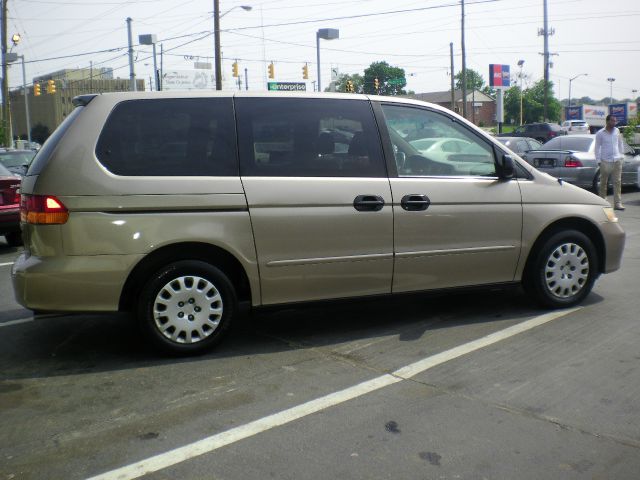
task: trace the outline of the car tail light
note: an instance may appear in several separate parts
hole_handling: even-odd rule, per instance
[[[549,137],[551,138],[556,136],[558,134],[554,131],[550,131],[549,133]]]
[[[564,166],[570,168],[582,167],[583,165],[581,161],[572,157],[566,157]]]
[[[61,201],[54,196],[48,195],[22,195],[20,203],[20,207],[21,221],[26,223],[35,224],[63,224],[67,222],[69,215],[68,210]]]

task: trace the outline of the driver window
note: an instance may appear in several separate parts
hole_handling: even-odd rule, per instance
[[[383,104],[382,108],[393,148],[398,177],[433,176],[496,176],[493,148],[490,143],[475,135],[467,128],[446,115],[429,110],[406,106]]]

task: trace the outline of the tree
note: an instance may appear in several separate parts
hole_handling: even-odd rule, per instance
[[[531,88],[524,91],[522,100],[523,106],[523,123],[532,123],[544,120],[544,80],[540,80]],[[505,92],[504,104],[505,114],[505,121],[508,123],[519,123],[520,117],[520,87],[514,86]],[[553,95],[552,90],[553,84],[549,81],[548,102],[548,121],[559,121],[561,113],[562,107],[560,103]]]
[[[403,95],[407,93],[404,89],[406,85],[406,79],[404,69],[390,66],[386,61],[372,63],[364,72],[364,77],[363,92],[369,94],[392,95]],[[379,90],[376,91],[374,82],[377,77],[379,84]]]
[[[360,74],[356,73],[351,75],[349,74],[340,74],[338,78],[335,82],[335,88],[337,92],[346,92],[347,81],[352,81],[354,88],[354,93],[364,93],[363,86],[364,82],[364,78]],[[329,87],[324,91],[329,91]]]
[[[466,68],[466,83],[468,91],[477,90],[481,90],[485,84],[485,82],[481,74],[472,69]],[[462,70],[454,76],[455,82],[455,90],[462,90],[463,81],[462,80]]]

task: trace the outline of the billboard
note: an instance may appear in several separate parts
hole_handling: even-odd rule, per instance
[[[626,124],[627,118],[627,103],[623,103],[619,104],[609,104],[609,114],[616,118],[616,122],[619,124]]]
[[[215,74],[210,70],[197,70],[182,70],[164,71],[162,78],[162,90],[192,90],[215,89]]]
[[[497,87],[510,87],[510,65],[489,64],[489,77],[490,87],[496,88]]]

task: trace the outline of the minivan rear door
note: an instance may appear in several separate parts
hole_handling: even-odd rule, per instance
[[[393,284],[393,292],[401,292],[507,282],[513,281],[521,247],[522,214],[521,197],[518,181],[498,179],[495,159],[496,151],[492,143],[452,116],[426,107],[399,103],[373,102],[385,140],[389,169],[397,170],[390,180],[394,199],[395,262]]]
[[[379,136],[370,103],[365,97],[354,96],[350,99],[286,97],[273,94],[268,97],[235,96],[238,131],[241,177],[245,191],[253,229],[260,273],[263,304],[270,304],[386,293],[390,293],[393,264],[393,234],[392,199]]]

